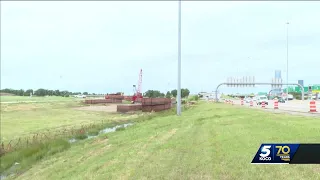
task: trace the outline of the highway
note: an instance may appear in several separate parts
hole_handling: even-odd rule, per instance
[[[274,112],[278,111],[281,112],[290,112],[290,114],[301,114],[301,113],[305,114],[309,114],[312,116],[320,116],[320,101],[316,101],[316,108],[317,112],[313,113],[310,113],[310,101],[308,100],[302,101],[296,100],[288,101],[285,103],[278,103],[279,110],[274,110],[274,101],[269,99],[268,104],[269,105],[265,105],[265,109],[270,111],[271,110]],[[241,106],[241,100],[234,100],[234,105],[238,105]],[[262,109],[261,105],[257,105],[255,101],[253,103],[253,108],[260,108]],[[250,107],[250,103],[246,103],[244,100],[244,106],[246,107]]]

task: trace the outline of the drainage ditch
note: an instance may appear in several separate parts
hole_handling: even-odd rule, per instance
[[[121,129],[126,128],[133,125],[133,123],[128,123],[120,125],[119,125],[109,128],[101,129],[97,135],[88,135],[90,134],[86,133],[86,138],[80,139],[73,138],[69,139],[69,143],[74,143],[83,140],[88,139],[95,138],[102,134],[106,134],[109,133],[114,132],[121,128]],[[16,175],[16,173],[12,173],[19,165],[19,163],[17,161],[12,167],[8,169],[6,174],[0,174],[0,180],[3,180],[9,177]]]

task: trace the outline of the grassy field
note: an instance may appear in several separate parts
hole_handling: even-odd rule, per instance
[[[151,120],[140,122],[124,130],[81,141],[74,144],[66,151],[45,158],[33,166],[26,172],[15,179],[41,179],[62,179],[74,180],[85,179],[213,179],[225,180],[244,179],[320,179],[320,165],[250,165],[251,161],[261,143],[270,142],[320,142],[320,123],[319,118],[298,117],[278,114],[272,114],[259,110],[236,107],[223,104],[210,104],[204,103],[183,113],[181,117],[173,115],[155,117]],[[91,120],[100,115],[94,114],[88,115],[80,115],[73,119]],[[64,116],[71,117],[69,110],[59,115],[60,119],[65,119]],[[21,117],[17,122],[24,121]],[[52,116],[56,113],[51,112]],[[70,123],[78,122],[76,120]]]
[[[52,101],[68,101],[83,100],[79,98],[69,97],[54,96],[42,97],[32,96],[34,97],[26,96],[0,96],[0,101],[3,102],[13,102],[30,101],[37,101],[41,102]]]
[[[123,115],[117,115],[109,114],[105,112],[100,112],[84,111],[76,110],[75,107],[84,106],[81,102],[71,100],[69,101],[56,101],[52,102],[32,103],[5,104],[1,104],[1,140],[6,141],[23,137],[32,133],[45,132],[50,131],[48,132],[54,131],[58,129],[72,128],[78,127],[85,124],[95,123],[103,121],[112,121],[116,119],[123,118]]]

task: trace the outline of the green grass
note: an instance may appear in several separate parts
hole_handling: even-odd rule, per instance
[[[125,127],[120,127],[116,128],[116,131],[121,131],[125,130]]]
[[[68,97],[54,96],[42,97],[32,96],[34,97],[24,96],[0,96],[0,101],[3,102],[12,102],[29,101],[38,101],[42,102],[51,101],[69,101],[80,100],[84,100],[80,98]]]
[[[193,96],[189,96],[187,100],[188,101],[198,101],[199,100],[199,96],[197,95],[191,95]]]
[[[27,168],[34,164],[38,161],[44,158],[55,154],[63,151],[69,148],[70,148],[70,144],[67,140],[58,139],[50,142],[40,143],[36,145],[30,147],[26,147],[13,152],[9,153],[2,157],[1,158],[1,164],[0,173],[3,173],[7,169],[6,173],[13,173],[18,172]],[[16,165],[14,171],[12,167],[15,163],[19,163],[20,164]]]
[[[109,114],[105,112],[95,112],[91,111],[77,110],[76,107],[85,106],[81,103],[77,101],[67,101],[65,102],[54,102],[32,103],[6,104],[1,104],[1,141],[7,141],[21,137],[24,138],[33,133],[45,132],[51,134],[58,130],[61,130],[73,128],[77,128],[83,125],[87,124],[96,123],[100,123],[103,121],[106,123],[121,120],[132,116],[127,115]]]
[[[82,140],[88,138],[88,135],[84,134],[77,134],[75,137],[75,139],[80,140]]]
[[[302,117],[268,113],[260,110],[243,108],[223,104],[201,103],[199,105],[185,112],[179,117],[174,115],[164,116],[143,117],[139,122],[123,131],[118,131],[92,139],[88,139],[74,144],[68,150],[44,159],[36,164],[29,170],[15,179],[66,179],[70,180],[87,179],[203,179],[221,179],[228,180],[241,179],[245,180],[252,179],[318,179],[320,175],[320,165],[250,165],[251,161],[261,143],[270,142],[281,143],[298,142],[315,143],[320,141],[320,123],[319,118],[309,117]]]
[[[99,134],[99,133],[101,129],[102,128],[96,127],[94,128],[93,128],[89,130],[88,131],[88,135],[94,136]]]

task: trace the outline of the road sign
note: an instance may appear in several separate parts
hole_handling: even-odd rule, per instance
[[[254,76],[253,77],[247,76],[243,77],[228,77],[227,80],[227,87],[255,87]]]
[[[312,90],[312,93],[320,93],[320,90]]]

